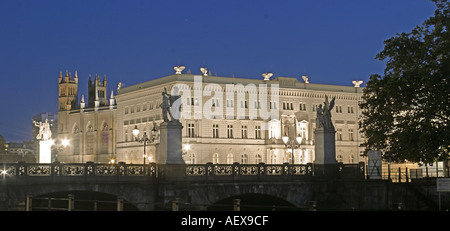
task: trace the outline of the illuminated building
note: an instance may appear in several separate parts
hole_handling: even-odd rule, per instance
[[[107,162],[115,156],[116,107],[112,91],[109,100],[107,100],[107,81],[105,75],[102,81],[96,73],[93,82],[90,75],[88,82],[88,102],[85,101],[84,95],[81,95],[81,99],[79,102],[78,81],[78,75],[76,71],[73,79],[70,73],[66,71],[65,76],[60,72],[58,83],[59,83],[58,118],[58,139],[62,144],[58,153],[57,160],[61,162],[76,163],[84,163],[89,161],[98,162]],[[62,142],[67,140],[66,145]]]
[[[200,75],[182,74],[182,69],[178,69],[175,74],[119,89],[115,97],[112,91],[108,101],[107,97],[107,82],[105,76],[102,82],[98,75],[88,81],[89,92],[87,104],[83,95],[79,98],[77,72],[73,77],[66,71],[65,77],[60,73],[59,84],[58,139],[69,139],[69,145],[58,152],[58,161],[64,162],[83,163],[89,161],[106,163],[113,159],[118,162],[135,163],[143,163],[143,145],[136,141],[132,131],[135,127],[141,131],[139,137],[145,132],[155,138],[154,142],[148,145],[147,152],[149,162],[155,162],[155,154],[158,150],[159,138],[158,132],[152,132],[163,120],[160,106],[164,87],[169,93],[176,84],[181,86],[180,92],[182,103],[181,119],[184,149],[183,159],[188,163],[211,163],[228,164],[236,162],[250,164],[263,162],[269,164],[280,164],[289,161],[292,150],[285,147],[281,137],[288,135],[302,137],[302,142],[299,148],[294,150],[294,163],[301,164],[312,162],[314,158],[314,132],[317,107],[324,102],[325,95],[337,98],[332,117],[336,130],[336,157],[338,162],[353,163],[364,161],[360,155],[365,150],[359,146],[364,140],[359,132],[357,119],[360,114],[357,106],[362,94],[362,89],[355,86],[343,86],[314,84],[304,75],[302,81],[291,77],[278,77],[272,78],[270,73],[263,74],[263,78],[257,79],[210,76],[204,68]],[[258,114],[264,107],[259,100],[266,97],[266,111],[276,112],[277,116],[263,119]],[[264,93],[261,87],[265,84],[270,95]],[[206,118],[206,112],[212,113],[212,117]],[[230,86],[235,87],[230,90],[226,88]]]
[[[136,128],[154,136],[156,141],[147,147],[147,155],[154,160],[158,145],[158,132],[150,132],[163,121],[161,114],[162,91],[171,92],[176,85],[182,96],[181,118],[184,149],[183,157],[186,163],[200,164],[209,162],[223,164],[230,164],[236,162],[244,164],[251,164],[263,162],[269,164],[279,164],[287,162],[292,151],[286,148],[282,140],[284,135],[301,136],[302,142],[299,148],[294,150],[295,164],[304,164],[314,161],[314,134],[317,107],[324,102],[325,95],[337,98],[332,117],[336,130],[336,157],[339,163],[357,163],[365,160],[360,156],[364,150],[360,145],[364,140],[358,129],[358,117],[360,113],[358,105],[362,95],[362,89],[355,85],[345,86],[327,85],[310,83],[309,77],[303,76],[303,81],[289,77],[278,77],[270,79],[272,73],[264,73],[261,79],[210,76],[205,68],[197,75],[181,73],[184,68],[175,67],[175,74],[119,89],[116,97],[117,103],[117,121],[116,159],[129,163],[143,163],[142,153],[143,149],[142,145],[135,141],[132,131]],[[260,98],[267,98],[266,111],[273,109],[279,113],[277,118],[262,119],[257,115],[263,107]],[[268,96],[260,89],[265,83],[270,92],[271,86],[278,86],[275,95]],[[232,117],[227,115],[230,110]],[[227,99],[226,94],[232,94]],[[238,118],[239,113],[244,117]],[[231,91],[226,88],[232,86]]]

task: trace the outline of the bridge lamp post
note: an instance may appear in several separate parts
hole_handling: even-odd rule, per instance
[[[152,134],[150,139],[149,137],[148,137],[145,131],[143,135],[139,140],[138,135],[140,132],[136,124],[135,127],[132,132],[135,137],[135,141],[139,142],[144,144],[144,152],[143,157],[144,164],[145,166],[147,157],[146,152],[146,144],[149,144],[153,142],[155,138],[154,137]]]
[[[282,139],[285,144],[285,148],[290,149],[292,150],[291,157],[291,164],[294,164],[294,149],[298,149],[300,146],[302,141],[302,137],[298,136],[297,136],[295,140],[293,139],[291,139],[287,136],[283,136]]]
[[[190,158],[189,156],[186,157],[187,154],[188,156],[188,151],[190,150],[190,145],[188,144],[184,144],[183,147],[182,155],[186,160],[186,158]],[[190,159],[189,162],[190,164]]]

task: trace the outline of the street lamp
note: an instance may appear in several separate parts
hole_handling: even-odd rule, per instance
[[[143,157],[144,165],[146,164],[147,155],[146,154],[146,146],[147,142],[149,144],[153,142],[154,140],[153,134],[151,138],[150,139],[147,135],[145,131],[142,137],[143,138],[138,139],[138,137],[137,137],[140,131],[139,130],[137,127],[137,125],[135,125],[135,127],[132,132],[135,137],[135,141],[139,142],[144,144],[144,153]]]
[[[67,139],[62,139],[61,143],[63,147],[67,147],[69,144],[69,140]]]
[[[59,138],[55,140],[54,139],[50,140],[51,142],[51,157],[53,161],[58,159],[58,156],[60,152],[64,150],[70,145],[70,141],[68,139],[64,138],[60,139]]]
[[[291,139],[287,136],[283,136],[282,139],[285,144],[285,147],[292,150],[291,159],[291,164],[294,164],[294,149],[298,149],[300,146],[302,141],[302,137],[298,136],[297,136],[295,140]]]
[[[187,158],[186,155],[188,155],[188,151],[190,150],[190,144],[184,144],[183,147],[182,155],[185,160],[187,160],[185,159],[190,157],[188,156]]]

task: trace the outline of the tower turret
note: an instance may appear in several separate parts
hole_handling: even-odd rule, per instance
[[[88,107],[95,107],[108,105],[107,103],[106,92],[107,88],[106,75],[104,77],[103,81],[100,80],[100,75],[99,77],[96,73],[94,77],[94,82],[92,82],[91,77],[89,77],[88,86]]]
[[[68,71],[66,69],[66,73],[63,81],[62,72],[60,72],[59,77],[59,87],[58,110],[69,110],[76,109],[78,105],[78,78],[76,73],[76,77],[73,81]]]

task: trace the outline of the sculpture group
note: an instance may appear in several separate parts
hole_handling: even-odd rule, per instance
[[[51,133],[50,125],[48,121],[48,119],[46,119],[44,123],[40,122],[38,122],[34,121],[34,125],[38,127],[39,127],[39,133],[36,137],[37,140],[42,140],[47,141],[45,140],[50,140],[52,136],[52,131]]]
[[[334,105],[335,97],[329,102],[328,103],[328,98],[329,97],[325,96],[325,100],[323,108],[321,103],[317,109],[317,115],[316,120],[317,128],[332,129],[334,130],[334,127],[331,120],[331,110],[333,109]]]

